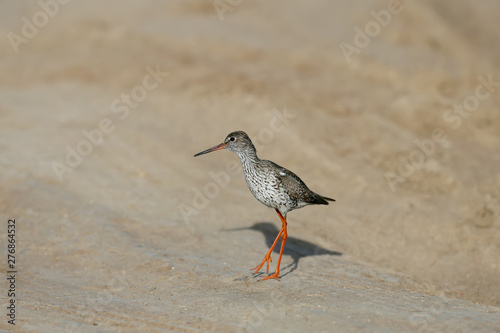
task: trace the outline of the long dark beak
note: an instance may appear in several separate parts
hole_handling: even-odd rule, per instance
[[[198,153],[193,156],[196,157],[200,155],[206,154],[211,152],[219,150],[224,149],[226,148],[226,144],[222,143],[213,147]]]

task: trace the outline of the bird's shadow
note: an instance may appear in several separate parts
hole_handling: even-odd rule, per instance
[[[286,273],[279,275],[282,277],[287,275],[297,269],[299,261],[302,257],[325,255],[330,255],[339,256],[343,253],[336,251],[332,251],[310,242],[288,235],[283,253],[283,254],[292,257],[293,262],[285,267],[281,268],[283,270],[287,270]],[[271,247],[280,230],[273,223],[267,222],[259,222],[250,227],[233,229],[225,229],[222,231],[229,231],[252,230],[261,232],[265,236],[265,240],[268,248]],[[273,251],[275,253],[279,254],[282,241],[280,237]],[[259,276],[264,273],[260,273],[255,276]]]

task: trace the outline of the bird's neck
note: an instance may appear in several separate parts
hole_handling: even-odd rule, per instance
[[[241,153],[237,153],[238,157],[239,157],[243,167],[245,169],[253,168],[255,165],[259,160],[255,151],[248,151]]]

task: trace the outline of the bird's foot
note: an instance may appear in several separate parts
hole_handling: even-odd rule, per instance
[[[269,273],[269,263],[272,262],[271,256],[270,254],[266,254],[266,255],[261,263],[257,266],[251,269],[252,271],[254,270],[256,271],[252,273],[255,274],[257,274],[264,264],[265,263],[267,262],[266,271],[266,273]]]
[[[271,279],[275,279],[279,281],[280,280],[279,277],[279,272],[276,272],[259,280],[260,281]]]

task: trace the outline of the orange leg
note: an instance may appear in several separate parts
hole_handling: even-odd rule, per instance
[[[269,261],[271,261],[271,254],[280,236],[282,237],[282,242],[281,247],[280,254],[276,270],[273,274],[263,278],[259,281],[265,280],[273,278],[279,280],[279,270],[283,252],[287,237],[287,226],[286,217],[283,217],[281,213],[276,208],[276,212],[277,212],[282,222],[282,227],[279,233],[267,254],[266,255],[260,265],[251,270],[255,270],[254,274],[256,274],[261,268],[266,261],[267,263],[267,274],[269,271]]]
[[[253,270],[255,270],[254,274],[255,274],[261,269],[265,262],[266,263],[267,261],[267,266],[266,271],[268,274],[269,270],[269,262],[272,261],[271,256],[271,254],[279,239],[283,232],[283,229],[281,229],[278,235],[270,248],[270,249],[265,256],[263,260],[259,265],[254,268],[250,269]]]

